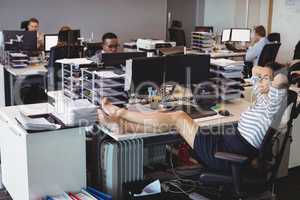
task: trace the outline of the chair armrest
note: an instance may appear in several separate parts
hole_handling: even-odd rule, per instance
[[[227,161],[234,163],[241,164],[247,163],[246,162],[250,159],[247,157],[242,155],[230,153],[224,152],[218,152],[215,154],[215,158],[221,159]]]

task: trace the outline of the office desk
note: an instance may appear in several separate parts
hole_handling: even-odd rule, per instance
[[[208,54],[212,55],[211,56],[211,58],[243,58],[243,60],[246,54],[246,52],[213,52]],[[195,50],[190,50],[186,52],[189,54],[203,55],[206,54]]]
[[[101,162],[106,174],[101,178],[108,183],[113,183],[104,188],[113,194],[113,197],[117,199],[123,199],[119,194],[122,194],[122,187],[123,183],[132,181],[141,180],[145,174],[143,170],[144,166],[144,159],[148,160],[147,156],[148,148],[153,149],[156,145],[177,144],[183,142],[183,140],[181,136],[175,132],[162,133],[158,134],[152,133],[144,133],[124,134],[120,135],[106,128],[105,129],[105,124],[99,124],[98,128],[105,134],[113,138],[113,141],[108,140],[110,144],[99,147],[103,153],[107,151],[101,149],[115,149],[109,154],[100,154],[102,159]],[[221,125],[234,123],[238,121],[240,117],[240,113],[246,109],[250,104],[249,102],[240,99],[233,102],[224,104],[224,108],[229,110],[233,114],[227,117],[221,116],[216,116],[198,119],[194,121],[199,124],[200,127],[210,127],[221,126]],[[112,170],[113,172],[113,176],[108,175]],[[107,169],[111,166],[111,169]]]
[[[9,86],[6,86],[5,94],[6,98],[6,105],[14,105],[15,103],[14,99],[17,92],[20,92],[15,90],[20,88],[15,88],[15,83],[23,84],[22,83],[22,82],[27,76],[36,75],[42,75],[43,77],[43,86],[46,90],[47,83],[47,79],[46,75],[48,71],[44,63],[35,66],[31,66],[24,68],[12,68],[11,66],[7,65],[1,65],[4,69],[5,76],[5,84]]]
[[[17,106],[5,107],[0,108],[0,136],[1,164],[3,184],[11,196],[15,200],[25,200],[40,199],[48,195],[58,195],[65,191],[80,191],[81,188],[86,187],[86,160],[85,137],[85,132],[84,128],[74,128],[32,133],[29,133],[23,129],[15,118],[20,110],[29,115],[34,115],[54,112],[54,108],[48,103],[41,104],[21,105]]]

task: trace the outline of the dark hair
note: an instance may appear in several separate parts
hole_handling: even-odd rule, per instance
[[[66,46],[68,42],[67,39],[68,39],[67,36],[68,31],[71,31],[71,28],[68,26],[62,26],[59,31],[58,36],[58,42],[57,46],[60,47]]]
[[[39,24],[39,20],[35,18],[30,18],[28,21],[28,26],[32,21],[32,23],[36,23]]]
[[[117,39],[118,38],[116,34],[114,33],[108,32],[110,33],[105,33],[102,37],[102,42],[105,42],[106,39]]]
[[[255,27],[255,29],[254,29],[256,34],[262,37],[265,37],[266,35],[266,31],[264,27],[265,26],[260,25],[260,26]]]
[[[59,32],[64,31],[71,31],[72,30],[69,26],[65,25],[66,26],[62,26],[59,31]]]

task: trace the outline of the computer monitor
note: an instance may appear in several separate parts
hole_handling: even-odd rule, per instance
[[[58,35],[61,40],[62,41],[63,41],[69,45],[78,45],[80,44],[79,39],[81,35],[80,32],[80,30],[69,30],[67,31],[63,31],[59,32],[59,35]]]
[[[251,30],[249,29],[238,28],[234,28],[232,29],[231,30],[231,41],[234,42],[249,42],[251,38]]]
[[[148,87],[152,87],[154,89],[159,89],[156,87],[160,87],[163,83],[164,78],[164,74],[165,58],[163,57],[152,57],[148,58],[137,58],[133,59],[129,62],[130,64],[127,63],[126,68],[126,73],[130,72],[131,70],[131,88],[133,93],[138,94],[147,94],[148,90]]]
[[[50,51],[52,47],[56,46],[58,42],[58,34],[45,34],[44,37],[44,50],[45,52],[49,52]]]
[[[165,82],[173,82],[179,84],[189,86],[187,85],[198,84],[208,80],[209,76],[210,60],[210,56],[208,55],[177,55],[175,56],[170,56],[166,57],[165,74]]]
[[[143,58],[147,57],[147,52],[119,52],[117,53],[103,53],[102,56],[102,61],[105,67],[106,66],[111,66],[120,67],[121,65],[125,66],[126,64],[126,60],[132,59],[135,58]]]
[[[222,33],[222,42],[226,42],[230,41],[231,35],[231,29],[224,29]]]
[[[7,51],[36,51],[37,49],[37,33],[35,32],[25,31],[5,30],[3,31],[4,41],[4,49]]]

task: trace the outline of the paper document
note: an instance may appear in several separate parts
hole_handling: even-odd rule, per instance
[[[228,59],[223,59],[224,58],[220,59],[211,59],[211,64],[216,65],[223,67],[232,66],[238,65],[242,65],[245,64],[241,62]]]
[[[94,62],[90,60],[89,60],[86,58],[74,58],[72,59],[61,59],[56,61],[56,63],[65,64],[69,64],[80,65],[87,64],[91,64]]]
[[[94,73],[103,78],[120,78],[126,76],[123,74],[124,75],[119,75],[115,73],[112,71],[98,71],[100,72],[96,72]]]
[[[161,193],[161,185],[159,180],[157,180],[153,182],[146,186],[140,194],[134,194],[134,197],[138,197],[143,196],[152,195]]]
[[[60,128],[61,126],[50,122],[44,118],[31,118],[25,115],[24,113],[20,112],[19,113],[16,117],[17,121],[27,130],[37,130],[35,131],[44,130],[55,130]]]

